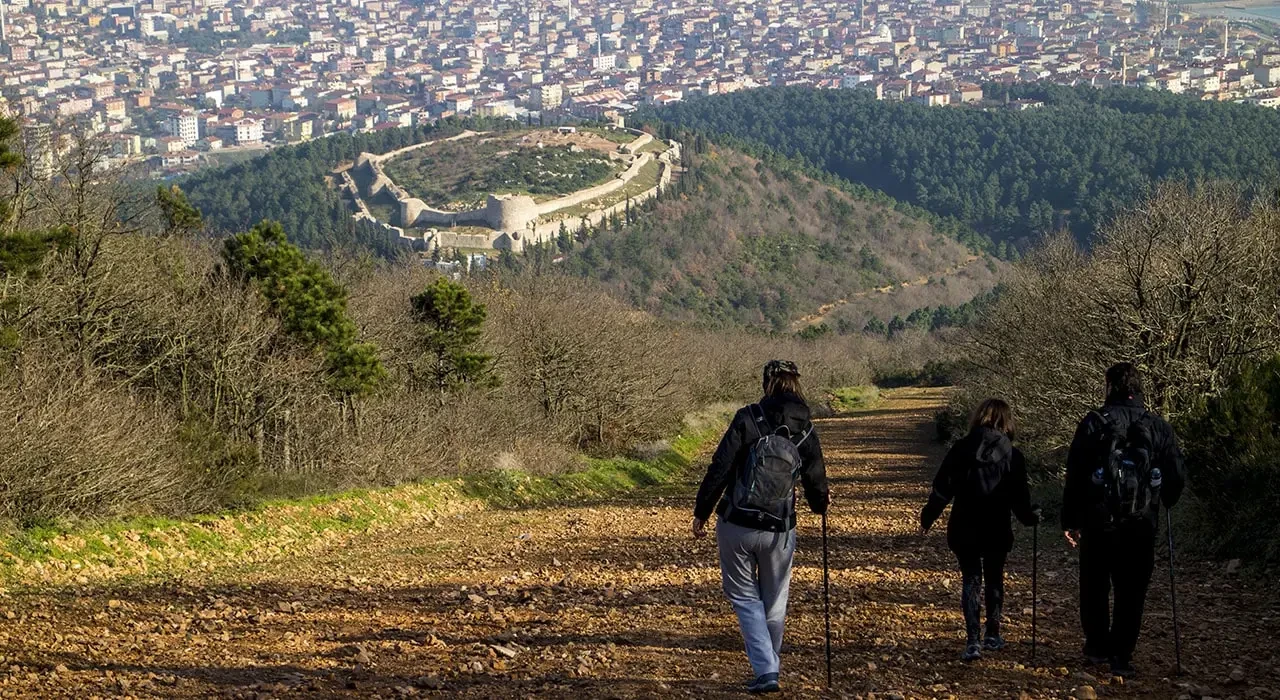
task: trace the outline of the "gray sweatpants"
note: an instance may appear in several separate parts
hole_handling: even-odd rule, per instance
[[[794,550],[796,545],[796,533],[794,529],[784,533],[778,533],[741,527],[720,519],[716,529],[723,589],[738,618],[749,661],[756,676],[778,672]]]

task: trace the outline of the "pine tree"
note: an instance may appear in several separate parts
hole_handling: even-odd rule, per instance
[[[467,386],[489,387],[498,384],[493,371],[493,357],[479,349],[483,323],[486,318],[486,306],[474,302],[465,286],[442,277],[429,284],[424,291],[411,299],[412,316],[418,325],[417,334],[422,353],[410,372],[415,381],[436,391],[442,396]]]
[[[284,229],[278,222],[264,221],[251,229],[226,240],[222,255],[230,275],[246,283],[254,284],[280,320],[285,331],[305,345],[324,349],[331,387],[345,397],[371,393],[386,376],[374,345],[358,342],[358,329],[346,310],[346,291],[321,264],[307,258],[298,247],[288,242]]]
[[[888,325],[888,333],[890,337],[894,337],[906,330],[907,325],[904,319],[899,315],[895,315]]]
[[[200,211],[190,203],[184,192],[176,184],[169,187],[157,186],[156,196],[155,200],[163,219],[163,236],[182,236],[193,235],[203,230],[203,221]]]
[[[568,231],[563,219],[560,224],[557,240],[557,244],[561,252],[568,253],[574,248],[574,241]]]
[[[0,117],[0,172],[11,172],[17,169],[22,163],[21,154],[11,146],[19,133],[18,124],[13,120]],[[0,224],[7,223],[11,203],[8,199],[0,198]]]

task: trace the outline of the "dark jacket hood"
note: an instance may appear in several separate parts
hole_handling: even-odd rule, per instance
[[[808,406],[800,396],[790,393],[784,393],[762,398],[759,405],[771,426],[775,430],[785,425],[791,433],[792,437],[797,439],[811,427],[811,412]]]
[[[1103,407],[1117,407],[1130,408],[1140,410],[1145,410],[1145,396],[1141,393],[1132,395],[1122,392],[1114,392],[1106,397]]]
[[[1012,455],[1013,447],[1007,435],[998,431],[985,427],[981,427],[974,430],[977,443],[973,456],[978,463],[983,464],[1002,463]]]

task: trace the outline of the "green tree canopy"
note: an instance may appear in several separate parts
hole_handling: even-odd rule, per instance
[[[322,265],[310,259],[296,246],[288,242],[283,226],[277,222],[264,221],[250,230],[227,239],[224,244],[223,257],[231,274],[242,281],[255,284],[290,335],[306,346],[323,348],[333,388],[345,395],[364,394],[372,391],[386,375],[374,346],[358,342],[358,331],[346,308],[346,291]]]
[[[775,150],[942,216],[958,219],[997,240],[1022,240],[1066,225],[1083,241],[1121,210],[1147,194],[1154,183],[1166,179],[1196,183],[1230,179],[1266,191],[1280,183],[1280,112],[1255,106],[1203,101],[1190,96],[1129,88],[1065,87],[1041,84],[987,87],[989,97],[1035,100],[1045,106],[1026,110],[956,108],[938,109],[916,104],[876,100],[869,91],[785,87],[760,89],[682,101],[658,111],[658,116],[681,127],[715,135],[716,141],[760,153]]]
[[[493,357],[479,350],[482,327],[486,317],[486,306],[474,302],[466,286],[443,277],[432,282],[425,290],[410,300],[414,320],[420,325],[419,334],[423,355],[413,366],[412,375],[416,381],[443,394],[467,386],[491,386],[497,381],[492,371]]]
[[[167,188],[163,186],[157,186],[156,197],[156,204],[161,213],[163,225],[162,231],[165,236],[186,235],[192,235],[200,232],[203,228],[203,219],[200,211],[191,204],[183,191],[176,185],[172,185]]]

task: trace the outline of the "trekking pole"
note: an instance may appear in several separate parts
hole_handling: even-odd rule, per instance
[[[1038,521],[1033,527],[1033,578],[1032,576],[1033,590],[1032,621],[1032,643],[1031,658],[1033,663],[1035,662],[1037,650],[1037,629],[1038,607]]]
[[[822,515],[823,574],[824,596],[826,671],[827,689],[830,689],[832,682],[832,661],[829,592],[828,538],[827,519],[825,511]]]
[[[1176,665],[1176,675],[1181,676],[1182,672],[1180,636],[1176,597],[1176,587],[1174,566],[1175,562],[1174,555],[1174,545],[1171,514],[1171,509],[1166,509],[1166,525],[1168,537],[1170,585]]]

